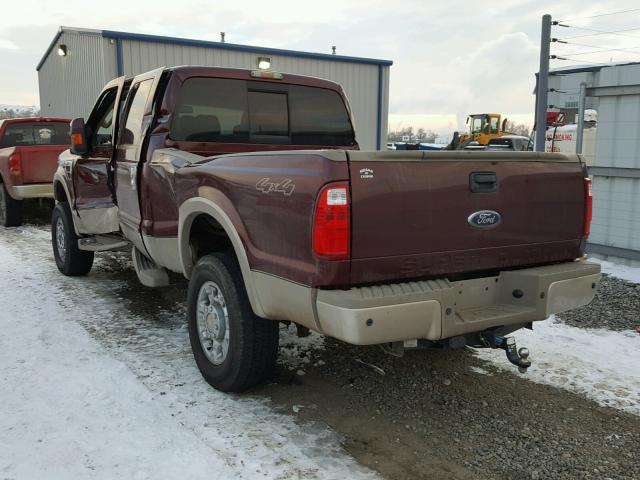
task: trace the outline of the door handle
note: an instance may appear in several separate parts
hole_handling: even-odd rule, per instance
[[[470,174],[469,181],[469,187],[472,193],[490,193],[498,191],[498,180],[496,172],[474,172]]]
[[[129,168],[130,182],[131,188],[134,192],[137,188],[137,165],[130,165]]]

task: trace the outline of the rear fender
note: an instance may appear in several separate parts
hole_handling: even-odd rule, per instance
[[[219,205],[207,198],[197,197],[186,201],[179,207],[179,225],[178,238],[180,261],[185,278],[189,278],[195,266],[189,242],[191,229],[193,222],[198,215],[205,214],[213,218],[224,229],[232,244],[240,267],[248,297],[254,312],[257,316],[265,317],[264,311],[259,300],[257,289],[253,279],[245,247],[239,234],[231,219]]]

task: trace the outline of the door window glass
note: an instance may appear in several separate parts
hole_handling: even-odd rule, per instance
[[[148,79],[134,85],[129,95],[129,105],[121,141],[122,144],[136,145],[140,143],[142,132],[143,134],[143,118],[145,114],[145,109],[151,88],[153,79]]]
[[[498,125],[499,121],[498,117],[491,117],[491,133],[498,133]]]

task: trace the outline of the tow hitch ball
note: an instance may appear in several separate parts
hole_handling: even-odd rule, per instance
[[[511,337],[506,337],[496,336],[494,339],[494,348],[499,348],[504,349],[508,360],[517,367],[520,373],[526,373],[528,368],[531,366],[531,362],[528,358],[530,354],[529,350],[523,347],[517,350],[515,338]]]

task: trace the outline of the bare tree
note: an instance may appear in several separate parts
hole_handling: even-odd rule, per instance
[[[402,141],[403,137],[409,137],[412,141],[416,141],[429,143],[433,143],[438,135],[437,133],[429,129],[418,128],[415,134],[413,126],[408,126],[400,129],[388,132],[388,140],[393,142],[394,141]]]
[[[529,127],[524,124],[517,124],[513,121],[508,120],[506,123],[505,129],[507,132],[528,137],[530,136],[530,131]]]

